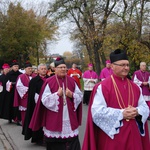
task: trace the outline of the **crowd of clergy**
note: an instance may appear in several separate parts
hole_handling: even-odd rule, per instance
[[[98,75],[93,69],[94,68],[92,63],[87,64],[87,68],[83,73],[74,62],[69,70],[63,58],[59,57],[47,67],[47,64],[40,64],[36,67],[29,62],[25,62],[23,69],[20,69],[17,60],[13,60],[11,64],[4,63],[1,67],[2,71],[0,75],[0,118],[8,120],[8,123],[13,123],[22,126],[22,133],[24,136],[24,140],[31,140],[32,143],[45,146],[46,150],[121,150],[150,150],[150,143],[148,127],[148,121],[150,117],[150,73],[145,62],[141,62],[139,65],[139,70],[136,70],[132,76],[129,76],[129,69],[130,67],[127,55],[124,51],[117,49],[110,54],[110,59],[106,61],[106,65]],[[87,121],[83,143],[81,146],[79,139],[79,127],[82,123],[82,109],[83,105],[88,106]]]

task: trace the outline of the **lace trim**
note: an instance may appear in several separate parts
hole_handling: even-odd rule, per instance
[[[26,93],[28,91],[28,87],[24,86],[21,80],[20,81],[20,77],[19,80],[17,82],[16,88],[20,97],[23,98],[23,97]]]
[[[114,135],[119,133],[119,129],[122,125],[123,127],[123,122],[121,121],[123,118],[122,113],[120,111],[116,111],[115,109],[115,111],[111,110],[111,114],[106,112],[106,110],[102,110],[102,113],[98,113],[94,115],[93,119],[94,123],[98,126],[112,139],[114,139]]]
[[[24,88],[21,94],[21,98],[23,98],[23,97],[28,91],[28,87],[24,87]]]
[[[53,111],[58,112],[59,108],[58,106],[60,102],[59,101],[59,95],[58,97],[57,93],[55,93],[50,96],[48,95],[44,98],[42,100],[43,103],[46,108]]]
[[[74,110],[75,112],[81,102],[82,100],[83,95],[81,94],[77,94],[73,93],[74,102],[74,106],[75,110]]]
[[[77,136],[79,133],[78,128],[73,131],[72,131],[71,127],[70,122],[69,120],[64,120],[63,123],[62,132],[56,132],[47,130],[44,126],[43,128],[44,134],[46,137],[57,138],[67,138]]]
[[[19,110],[22,111],[26,111],[28,109],[22,106],[19,106]]]
[[[150,96],[145,95],[143,96],[145,101],[150,101]]]

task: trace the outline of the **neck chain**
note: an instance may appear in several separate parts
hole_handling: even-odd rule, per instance
[[[90,77],[92,80],[92,75],[93,73],[91,69],[90,73]]]
[[[115,91],[116,97],[120,108],[123,109],[128,107],[129,106],[133,106],[134,104],[134,95],[133,90],[131,86],[131,82],[130,84],[129,79],[127,79],[128,85],[128,106],[126,106],[123,99],[118,87],[112,75],[111,76],[113,83],[113,84]],[[126,119],[126,121],[130,121],[128,120]]]
[[[141,71],[140,72],[141,76],[144,82],[146,82],[145,73],[145,72]],[[145,74],[143,76],[142,72]]]
[[[64,84],[62,88],[63,88],[63,104],[66,105],[66,98],[65,93],[65,89]],[[57,83],[58,83],[59,89],[61,87],[57,77],[57,75],[55,75]],[[66,77],[66,89],[67,87],[67,75]]]

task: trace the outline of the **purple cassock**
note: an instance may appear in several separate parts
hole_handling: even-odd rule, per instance
[[[92,70],[90,70],[92,71],[88,70],[84,72],[83,77],[83,78],[92,79],[98,79],[98,76],[96,72]]]
[[[14,107],[19,107],[20,112],[21,110],[21,114],[22,126],[24,123],[25,114],[27,107],[28,91],[28,89],[29,83],[32,78],[32,76],[30,76],[24,73],[24,74],[19,75],[16,83],[16,86],[14,98]]]
[[[87,91],[92,91],[93,89],[93,88],[98,81],[98,77],[97,73],[92,70],[88,70],[84,72],[82,78],[83,76],[84,86],[84,90]]]
[[[113,73],[113,72],[111,68],[109,68],[106,67],[102,69],[100,74],[99,79],[103,80],[108,77]]]
[[[142,91],[142,94],[148,96],[150,96],[150,92],[149,88],[150,83],[150,73],[146,71],[144,72],[140,70],[136,71],[135,71],[132,78],[133,82],[137,84],[137,85],[141,87]],[[149,84],[149,85],[146,86],[142,85],[142,82],[148,82]]]
[[[78,128],[81,124],[82,112],[82,102],[78,103],[78,107],[75,108],[75,101],[78,100],[74,98],[75,94],[76,95],[80,96],[76,92],[76,87],[78,87],[75,82],[74,79],[68,76],[62,79],[56,75],[55,75],[50,78],[48,78],[42,87],[37,104],[36,105],[34,111],[29,127],[30,128],[34,131],[35,131],[43,127],[48,131],[55,132],[60,132],[62,131],[63,115],[64,104],[63,103],[63,96],[58,97],[57,92],[59,87],[58,83],[57,85],[57,80],[59,83],[62,88],[64,83],[64,89],[68,88],[68,89],[72,91],[73,93],[73,98],[66,97],[66,99],[68,110],[69,117],[71,129],[74,130]],[[43,100],[42,102],[43,97],[47,92],[46,93],[46,89],[49,89],[49,96],[47,96],[43,99],[49,99],[54,105],[50,108],[48,108],[49,106],[45,104],[43,106]],[[58,78],[58,80],[55,79]],[[58,100],[58,104],[57,101],[57,99]]]
[[[148,129],[147,119],[149,112],[148,107],[145,102],[138,86],[128,79],[127,78],[123,79],[112,74],[113,77],[109,77],[95,86],[92,93],[88,110],[87,124],[85,132],[84,141],[83,140],[82,150],[149,150],[150,146],[149,134]],[[141,119],[131,119],[129,120],[123,119],[123,115],[122,113],[124,108],[130,106],[130,105],[138,109],[138,113],[141,115]],[[117,98],[119,94],[119,99]]]

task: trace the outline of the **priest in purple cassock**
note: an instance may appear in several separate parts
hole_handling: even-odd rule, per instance
[[[89,63],[91,64],[88,64],[88,70],[87,70],[84,72],[82,77],[83,77],[84,86],[84,90],[83,103],[88,105],[91,93],[93,89],[93,88],[98,81],[98,76],[96,72],[94,71],[93,70],[93,64]]]
[[[144,96],[144,98],[150,109],[150,74],[147,70],[146,72],[146,64],[145,62],[141,62],[140,65],[140,69],[134,72],[133,76],[132,77],[133,82],[137,84],[137,85],[141,87],[143,96]]]
[[[106,67],[101,70],[99,78],[102,82],[104,80],[108,77],[113,73],[111,68],[111,64],[110,60],[106,60]]]
[[[140,89],[137,85],[127,78],[129,70],[129,63],[128,58],[125,52],[119,49],[118,49],[110,53],[110,58],[112,66],[113,74],[109,77],[95,86],[92,93],[88,111],[87,124],[83,143],[82,150],[150,150],[150,142],[148,129],[147,118],[149,114],[149,109],[144,99]]]
[[[43,127],[44,134],[46,138],[46,146],[47,150],[64,150],[68,149],[73,150],[80,150],[80,145],[78,136],[79,132],[78,128],[81,124],[82,110],[82,99],[83,95],[75,81],[72,77],[70,77],[66,74],[67,68],[63,58],[60,57],[55,60],[55,75],[47,79],[42,87],[38,101],[35,107],[34,111],[29,127],[34,131],[38,130],[41,127]]]
[[[32,71],[32,66],[30,62],[26,62],[25,65],[25,73],[22,74],[18,76],[16,83],[15,95],[14,98],[14,107],[19,107],[19,111],[21,112],[21,117],[22,127],[24,124],[25,114],[27,109],[27,105],[28,93],[29,83],[32,78],[33,78]]]

